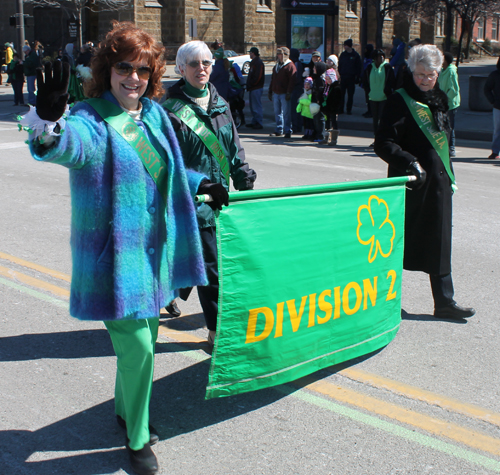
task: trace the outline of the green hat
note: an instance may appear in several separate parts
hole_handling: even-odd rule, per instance
[[[221,47],[215,51],[214,56],[217,59],[225,59],[226,57],[223,48]]]

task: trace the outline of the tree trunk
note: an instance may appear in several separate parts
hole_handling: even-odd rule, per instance
[[[457,68],[459,65],[462,48],[463,39],[465,32],[465,21],[463,17],[461,17],[461,31],[459,40],[457,56],[456,64]]]
[[[383,46],[383,30],[385,14],[381,11],[377,14],[377,18],[376,39],[376,49],[381,49]]]
[[[453,34],[453,10],[451,5],[447,2],[446,5],[446,29],[445,48],[445,52],[451,52],[451,38]]]

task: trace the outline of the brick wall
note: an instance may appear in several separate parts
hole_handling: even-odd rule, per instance
[[[136,26],[144,30],[160,42],[162,41],[162,14],[161,16],[162,9],[161,5],[155,1],[141,0],[135,0],[134,19]]]
[[[264,60],[275,58],[277,22],[282,20],[279,16],[279,11],[284,12],[279,6],[279,0],[272,0],[270,3],[270,8],[266,9],[258,8],[258,4],[257,0],[246,1],[245,10],[244,47],[244,51],[248,51],[250,47],[255,46],[259,48],[261,58]],[[286,29],[286,14],[283,20]]]

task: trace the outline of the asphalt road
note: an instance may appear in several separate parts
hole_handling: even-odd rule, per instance
[[[209,364],[203,322],[195,295],[182,305],[183,317],[163,320],[158,342],[151,417],[162,438],[155,448],[164,474],[192,475],[261,474],[356,474],[487,474],[500,472],[500,434],[498,290],[500,264],[499,163],[486,160],[489,143],[460,142],[455,167],[459,190],[454,199],[453,273],[458,303],[477,308],[477,315],[464,323],[437,321],[431,316],[433,307],[428,279],[423,274],[405,272],[403,279],[403,320],[396,338],[383,350],[340,367],[333,367],[298,382],[243,395],[208,401],[203,400]],[[23,475],[76,474],[80,475],[132,473],[124,447],[124,434],[115,422],[113,411],[115,360],[109,339],[102,323],[79,322],[68,315],[69,276],[71,269],[69,242],[70,201],[67,169],[33,161],[24,142],[26,137],[5,114],[0,119],[0,475]],[[385,176],[385,165],[368,147],[371,134],[341,135],[337,149],[268,137],[272,123],[260,134],[241,132],[248,160],[258,174],[257,189],[379,178]]]

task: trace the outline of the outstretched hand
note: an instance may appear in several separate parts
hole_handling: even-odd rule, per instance
[[[68,90],[70,71],[70,64],[56,60],[53,64],[49,62],[45,64],[45,74],[43,74],[42,69],[37,69],[37,84],[38,90],[36,104],[36,112],[41,119],[49,121],[56,122],[61,118],[66,109],[67,102],[69,98]]]

